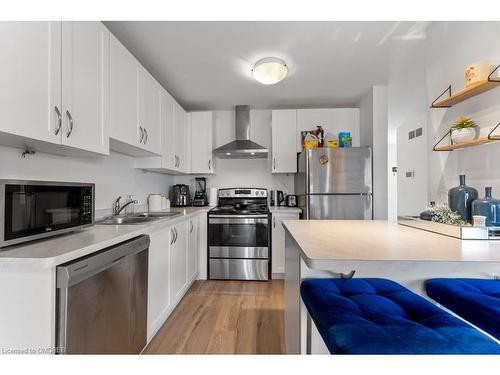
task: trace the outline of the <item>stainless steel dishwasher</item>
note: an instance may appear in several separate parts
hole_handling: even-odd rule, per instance
[[[147,293],[149,236],[143,235],[90,255],[61,265],[57,267],[56,296],[57,305],[56,318],[56,347],[68,354],[129,354],[140,353],[146,344],[147,324]]]

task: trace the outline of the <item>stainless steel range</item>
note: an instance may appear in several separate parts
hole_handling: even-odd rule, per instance
[[[218,206],[208,212],[208,269],[209,279],[256,280],[268,280],[270,276],[270,216],[267,201],[267,189],[245,188],[237,188],[233,189],[219,189],[218,198]]]

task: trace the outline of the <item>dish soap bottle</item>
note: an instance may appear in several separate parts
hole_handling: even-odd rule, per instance
[[[457,212],[462,218],[464,220],[471,223],[472,215],[472,202],[478,198],[478,193],[476,189],[470,187],[465,184],[465,175],[459,175],[460,185],[449,190],[448,195],[448,205],[451,210]]]

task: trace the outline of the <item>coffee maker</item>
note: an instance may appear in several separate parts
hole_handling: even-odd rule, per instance
[[[190,202],[190,193],[189,186],[187,185],[181,184],[177,184],[173,186],[172,185],[171,196],[171,205],[175,207],[182,207],[189,206]]]
[[[196,189],[193,202],[193,206],[207,206],[208,204],[208,200],[206,190],[206,178],[202,177],[196,177],[195,179]]]

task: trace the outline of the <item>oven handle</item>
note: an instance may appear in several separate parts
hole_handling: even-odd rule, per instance
[[[209,218],[209,224],[268,224],[269,221],[267,216],[263,216],[258,218],[252,218],[241,216],[237,216],[235,215],[230,218],[225,217],[211,216]]]

